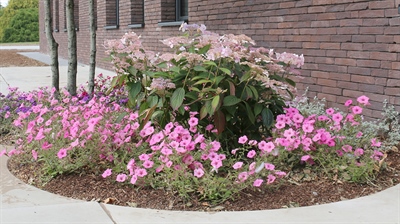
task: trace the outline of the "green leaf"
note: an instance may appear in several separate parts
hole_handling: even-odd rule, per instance
[[[208,112],[207,113],[207,109],[206,105],[203,105],[201,109],[200,110],[200,120],[201,120],[206,117],[206,116]]]
[[[287,78],[285,78],[286,82],[291,85],[291,86],[296,87],[296,82],[291,79]]]
[[[211,61],[206,61],[204,62],[203,63],[203,64],[211,66],[215,66],[216,68],[217,64],[215,62]]]
[[[193,85],[197,85],[207,83],[212,83],[212,81],[210,80],[199,80],[199,81],[193,84]]]
[[[162,68],[168,68],[167,63],[168,62],[162,62],[158,64],[157,67]]]
[[[209,71],[202,66],[196,66],[193,68],[194,70],[199,72],[200,71],[207,72]]]
[[[154,124],[154,120],[155,122],[157,118],[158,120],[158,118],[163,116],[164,112],[165,111],[157,110],[159,111],[155,111],[151,116],[151,120]]]
[[[246,72],[240,79],[240,83],[248,81],[251,77],[251,73],[250,72]]]
[[[272,111],[268,108],[264,108],[261,113],[263,121],[263,123],[266,127],[270,128],[271,127],[274,120],[274,116]]]
[[[254,110],[254,115],[256,116],[260,114],[263,109],[263,105],[262,105],[258,103],[256,105],[255,103]]]
[[[198,54],[203,54],[207,53],[211,46],[211,44],[209,44],[199,49]]]
[[[241,102],[242,100],[236,97],[237,96],[230,95],[228,96],[226,96],[223,101],[223,106],[232,106],[237,104]]]
[[[152,95],[154,96],[149,96],[147,99],[147,101],[150,107],[156,106],[157,105],[159,100],[158,96]]]
[[[253,86],[249,86],[253,93],[254,98],[257,102],[258,101],[259,95],[257,89]]]
[[[181,88],[176,89],[172,95],[170,104],[173,110],[176,110],[182,105],[185,94],[185,90],[181,87]]]
[[[220,99],[220,95],[218,95],[214,97],[211,104],[212,110],[212,114],[216,111],[219,105]]]
[[[198,94],[199,93],[196,93],[200,91],[195,92],[195,90],[194,92],[192,87],[192,91],[189,92],[185,94],[185,97],[190,99],[197,100],[198,98]]]
[[[128,82],[127,85],[129,93],[129,100],[133,102],[131,103],[134,103],[138,94],[141,92],[142,87],[140,82],[135,82],[137,83],[132,82]]]
[[[253,113],[252,109],[247,102],[244,102],[246,107],[246,111],[249,119],[252,124],[256,123],[255,122],[255,117]]]
[[[253,98],[253,93],[250,87],[248,86],[245,87],[246,95],[245,93],[246,97],[246,101],[247,100],[251,98]]]
[[[216,77],[212,79],[216,86],[217,85],[218,86],[220,82],[224,79],[226,78],[223,76],[216,76]]]
[[[177,73],[180,73],[181,69],[177,66],[173,66],[175,67],[171,67],[170,70]]]
[[[219,70],[220,70],[226,74],[229,75],[231,75],[231,71],[229,69],[225,68],[219,68]]]
[[[136,76],[138,71],[135,67],[131,66],[128,68],[129,73],[134,76]]]

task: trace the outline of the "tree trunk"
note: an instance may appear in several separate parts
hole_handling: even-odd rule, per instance
[[[59,71],[58,50],[58,44],[55,40],[52,33],[52,28],[51,24],[52,18],[51,11],[50,6],[51,8],[50,0],[46,0],[44,1],[45,7],[45,30],[51,61],[51,65],[50,63],[52,74],[52,87],[56,89],[56,94],[58,94],[59,90]]]
[[[90,24],[90,35],[91,39],[90,44],[90,61],[89,63],[90,67],[89,74],[89,80],[88,89],[90,94],[94,94],[94,85],[96,61],[96,37],[95,16],[94,1],[96,0],[89,0],[89,14],[90,20],[89,18]]]
[[[68,43],[68,67],[67,88],[70,95],[74,96],[76,95],[77,87],[77,83],[76,79],[77,73],[77,46],[76,48],[77,43],[75,26],[74,19],[74,0],[67,0],[66,3],[66,12]]]

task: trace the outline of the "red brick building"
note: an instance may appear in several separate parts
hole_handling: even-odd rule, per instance
[[[301,73],[305,78],[299,81],[298,87],[300,90],[309,87],[309,95],[327,98],[330,106],[341,107],[345,100],[365,94],[369,97],[372,104],[364,113],[369,117],[380,117],[382,102],[385,98],[400,111],[400,16],[399,8],[400,0],[236,0],[97,0],[97,43],[98,49],[97,60],[99,67],[110,68],[110,64],[104,60],[105,56],[102,45],[104,40],[120,38],[126,32],[135,32],[141,35],[146,47],[152,50],[162,51],[166,50],[159,40],[179,34],[178,28],[184,19],[191,23],[205,24],[208,30],[223,33],[245,34],[253,38],[259,46],[272,48],[279,52],[290,52],[305,55],[305,64]],[[88,1],[75,0],[75,5],[79,62],[88,64],[89,59],[89,24]],[[64,0],[52,0],[54,36],[60,45],[59,52],[62,57],[67,57],[67,37],[65,19]],[[44,15],[43,2],[40,0],[40,46],[42,52],[47,52],[47,43],[44,33]]]

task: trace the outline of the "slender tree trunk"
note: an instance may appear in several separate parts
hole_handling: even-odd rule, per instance
[[[45,31],[51,60],[52,82],[52,87],[56,89],[56,93],[58,94],[59,90],[59,70],[58,51],[58,43],[56,42],[52,33],[52,25],[51,27],[52,21],[52,17],[50,8],[51,6],[50,1],[52,0],[46,0],[44,1],[45,7]]]
[[[77,83],[76,79],[77,73],[77,49],[76,45],[77,40],[76,37],[76,33],[74,19],[74,0],[67,0],[66,3],[66,13],[68,41],[68,68],[67,87],[68,91],[72,96],[76,95],[77,87]]]
[[[89,4],[90,30],[90,35],[91,39],[90,44],[90,59],[89,66],[90,64],[89,77],[89,84],[88,89],[90,94],[93,94],[94,90],[94,85],[96,61],[96,37],[95,16],[94,1],[96,0],[89,0]]]

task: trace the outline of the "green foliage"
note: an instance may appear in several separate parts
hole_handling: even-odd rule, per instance
[[[22,9],[18,10],[14,17],[11,20],[9,26],[4,31],[3,42],[34,42],[39,40],[39,33],[38,26],[39,28],[38,19],[38,9],[32,8]]]
[[[4,34],[5,36],[5,31],[6,29],[11,27],[11,22],[14,16],[18,13],[20,9],[34,9],[38,10],[39,2],[38,0],[10,0],[7,6],[0,10],[0,42],[3,42]],[[38,27],[38,15],[36,18],[37,25]],[[36,28],[32,30],[38,30],[38,28]]]
[[[204,26],[183,24],[182,29],[187,31],[180,37],[173,37],[162,41],[176,51],[172,54],[168,53],[158,56],[142,47],[139,38],[135,33],[127,34],[120,40],[111,40],[106,43],[107,47],[119,76],[115,77],[112,87],[119,87],[125,85],[129,91],[129,105],[133,108],[138,108],[144,124],[150,120],[156,123],[162,127],[172,121],[182,122],[188,120],[194,112],[200,115],[199,127],[203,130],[211,126],[206,135],[221,142],[225,151],[239,146],[237,140],[239,136],[245,135],[252,139],[259,140],[270,135],[269,131],[276,116],[283,113],[284,102],[291,98],[295,83],[289,78],[295,74],[295,66],[300,67],[304,61],[302,56],[287,53],[279,54],[264,48],[253,48],[254,42],[249,37],[242,35],[220,35],[206,31]]]

